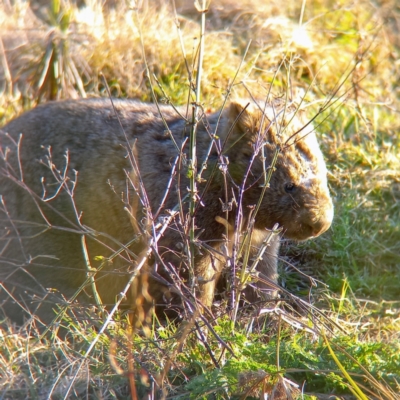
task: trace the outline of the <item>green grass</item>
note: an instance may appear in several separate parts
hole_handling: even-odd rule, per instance
[[[299,305],[299,301],[283,302],[279,309],[252,321],[252,316],[243,311],[234,325],[221,305],[221,316],[211,323],[217,336],[208,331],[203,341],[193,326],[187,331],[173,324],[154,322],[150,338],[131,337],[122,316],[103,334],[91,354],[85,358],[85,353],[96,334],[88,325],[70,321],[70,340],[43,338],[39,341],[27,332],[18,332],[11,327],[0,332],[0,399],[42,399],[52,392],[55,398],[63,398],[77,373],[69,398],[129,399],[129,374],[135,374],[139,399],[147,390],[163,398],[190,399],[227,399],[254,398],[282,387],[283,378],[288,379],[293,398],[318,399],[331,395],[341,398],[356,398],[349,382],[331,355],[323,334],[327,335],[331,347],[339,361],[368,399],[396,399],[400,390],[400,176],[399,63],[398,27],[400,12],[393,2],[372,5],[364,0],[358,2],[313,0],[306,3],[303,22],[308,42],[297,42],[301,3],[292,1],[284,5],[257,1],[232,2],[213,0],[214,9],[207,14],[206,41],[202,89],[204,109],[218,109],[231,83],[234,96],[246,96],[248,89],[256,95],[264,95],[270,83],[276,95],[282,95],[290,80],[292,91],[301,95],[311,86],[306,98],[312,104],[310,115],[320,107],[325,98],[343,96],[317,122],[321,146],[327,161],[330,185],[335,205],[334,223],[328,232],[316,240],[284,246],[282,250],[282,283],[293,294],[311,302],[317,310]],[[62,20],[41,22],[30,15],[25,3],[9,7],[7,1],[0,3],[0,22],[11,80],[0,76],[4,93],[0,98],[0,123],[4,122],[37,104],[39,98],[54,98],[54,84],[49,92],[36,84],[43,71],[41,60],[48,43],[42,38],[52,29],[65,30],[63,38],[68,45],[63,59],[74,63],[88,96],[106,95],[100,72],[104,74],[112,93],[121,97],[137,97],[151,102],[149,83],[144,79],[139,30],[131,11],[121,6],[103,12],[96,1],[92,8],[80,10],[71,3],[68,9],[68,30],[62,23],[63,9],[56,11]],[[158,100],[187,104],[189,82],[175,23],[171,7],[151,7],[139,12],[147,62],[162,88],[151,78]],[[187,6],[179,17],[188,65],[193,66],[199,31],[199,16]],[[57,86],[56,97],[70,97],[79,95],[78,81],[72,78]],[[28,36],[15,48],[9,38],[34,28],[36,33]],[[315,287],[287,262],[318,280]],[[337,86],[351,70],[358,55],[360,62],[337,91]],[[252,42],[234,83],[234,77],[251,38]],[[133,357],[134,371],[128,361]],[[282,60],[283,66],[273,79]]]

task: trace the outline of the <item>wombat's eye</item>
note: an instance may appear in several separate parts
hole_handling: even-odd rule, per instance
[[[294,183],[292,182],[288,182],[290,183],[286,183],[284,187],[286,192],[289,193],[293,192],[296,187]]]

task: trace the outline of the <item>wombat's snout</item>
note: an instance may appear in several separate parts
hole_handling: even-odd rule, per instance
[[[308,238],[317,237],[327,231],[331,225],[333,218],[333,206],[330,201],[330,206],[326,207],[321,214],[317,218],[313,218],[305,217],[307,220],[307,222],[303,224],[303,234]]]
[[[331,225],[332,222],[333,212],[329,214],[331,215],[327,215],[322,218],[316,223],[311,226],[311,235],[312,237],[316,237],[322,234],[326,231],[328,230]]]

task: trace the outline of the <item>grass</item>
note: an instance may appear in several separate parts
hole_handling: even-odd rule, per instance
[[[193,399],[259,398],[266,394],[282,399],[298,398],[315,399],[340,398],[396,399],[400,390],[400,208],[399,65],[399,32],[400,10],[394,1],[372,4],[364,0],[355,3],[347,1],[310,0],[303,11],[300,2],[278,2],[214,0],[207,15],[202,84],[202,105],[207,110],[217,110],[229,88],[235,96],[262,95],[271,83],[275,95],[283,95],[287,87],[310,102],[310,116],[330,96],[339,100],[317,119],[321,146],[327,161],[330,187],[335,203],[335,218],[331,230],[316,240],[296,244],[286,243],[282,250],[281,284],[299,298],[310,301],[313,307],[301,307],[300,300],[286,302],[278,308],[265,309],[261,318],[255,318],[243,309],[234,324],[223,307],[207,335],[189,324],[161,323],[154,318],[149,338],[132,335],[123,316],[119,316],[100,338],[89,355],[83,356],[97,334],[92,327],[72,320],[63,321],[70,327],[69,340],[47,337],[38,340],[34,330],[21,332],[11,326],[1,331],[0,352],[0,399],[89,398],[114,399],[131,397],[133,391],[130,377],[135,376],[138,398],[149,398],[144,393],[158,393],[156,398]],[[0,3],[0,32],[5,52],[1,52],[0,86],[3,94],[0,98],[0,119],[2,123],[43,101],[52,98],[107,95],[100,73],[104,75],[113,95],[152,100],[142,61],[141,38],[156,95],[160,101],[184,104],[188,103],[189,87],[186,64],[195,70],[200,17],[190,2],[177,2],[177,17],[170,5],[146,3],[138,14],[122,5],[102,9],[99,1],[79,10],[72,2],[63,3],[44,18],[35,17],[26,2]],[[186,50],[186,60],[180,50],[180,34]],[[62,68],[51,71],[48,65]]]

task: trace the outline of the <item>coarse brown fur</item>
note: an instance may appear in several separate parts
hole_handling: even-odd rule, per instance
[[[137,264],[140,253],[146,249],[146,231],[151,235],[153,226],[178,205],[182,204],[180,216],[175,218],[156,245],[158,250],[149,258],[148,269],[156,268],[160,276],[168,277],[172,274],[162,269],[171,264],[186,280],[184,243],[187,243],[188,173],[189,158],[187,137],[190,130],[190,117],[186,121],[170,106],[161,106],[162,119],[155,105],[129,100],[114,100],[119,119],[115,115],[109,98],[55,102],[39,106],[7,124],[0,133],[0,229],[0,304],[7,315],[21,324],[24,316],[23,308],[49,322],[55,303],[72,302],[87,278],[85,246],[92,268],[102,268],[95,276],[97,290],[105,304],[113,304]],[[199,299],[205,307],[211,305],[219,275],[226,263],[223,253],[223,246],[231,247],[236,233],[243,233],[252,223],[251,213],[263,193],[261,205],[255,217],[250,257],[255,257],[269,230],[277,223],[281,226],[285,237],[300,240],[318,236],[329,228],[333,215],[333,208],[327,185],[325,164],[312,127],[300,109],[278,100],[266,104],[249,102],[232,102],[222,114],[203,115],[197,129],[198,171],[207,158],[207,165],[198,184],[198,200],[195,214],[196,236],[195,274]],[[279,239],[274,239],[257,268],[271,282],[276,282]],[[150,279],[148,289],[157,302],[165,301],[169,290]],[[87,284],[77,297],[81,304],[93,303],[93,295]],[[264,180],[278,147],[279,151],[269,187],[265,188]],[[268,284],[259,284],[262,289],[273,291]],[[229,212],[222,208],[231,202]],[[238,214],[242,216],[241,224],[237,225]],[[148,220],[151,215],[156,217],[155,221]],[[87,246],[81,244],[84,235]],[[169,190],[163,203],[168,184]]]

